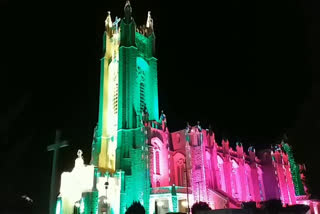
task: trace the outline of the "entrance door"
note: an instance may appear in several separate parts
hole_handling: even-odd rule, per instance
[[[165,213],[169,212],[169,203],[167,199],[157,199],[155,205],[155,213],[158,214],[167,214]]]
[[[183,199],[181,200],[179,200],[179,212],[187,213],[187,209],[188,203],[187,205],[187,200]]]

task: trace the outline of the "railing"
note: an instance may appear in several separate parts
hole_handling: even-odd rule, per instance
[[[151,189],[151,194],[162,194],[171,193],[171,186],[167,187],[156,187]]]
[[[188,193],[188,194],[192,194],[192,190],[191,187],[188,187],[189,188],[187,189],[187,187],[186,187],[176,186],[176,192],[179,193],[183,193],[187,194],[187,190],[188,190]]]
[[[163,194],[172,193],[172,187],[170,186],[166,186],[168,187],[156,187],[151,189],[151,194]],[[177,186],[175,186],[175,189],[176,193],[182,193],[187,194],[187,187]],[[192,191],[190,187],[188,189],[188,194],[192,194]]]

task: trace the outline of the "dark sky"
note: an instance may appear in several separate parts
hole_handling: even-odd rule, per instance
[[[206,1],[183,2],[169,1],[137,1],[132,1],[133,13],[137,26],[145,23],[148,9],[152,11],[155,28],[158,64],[159,96],[159,107],[167,114],[169,130],[174,131],[184,128],[187,120],[194,125],[198,119],[205,128],[211,123],[219,141],[223,137],[229,138],[233,147],[237,140],[243,142],[244,146],[255,145],[259,148],[271,144],[278,143],[284,133],[288,134],[288,141],[292,144],[297,161],[307,163],[309,187],[315,198],[320,192],[319,160],[320,142],[316,133],[320,133],[319,97],[320,45],[319,1],[315,0],[305,1],[300,0],[280,1],[276,0],[264,1],[213,1],[210,6]],[[99,68],[99,60],[102,56],[102,37],[107,11],[111,11],[112,17],[123,17],[124,0],[118,1],[105,1],[87,4],[76,2],[68,5],[54,1],[31,2],[27,1],[13,5],[8,10],[8,29],[2,32],[9,32],[8,66],[9,74],[8,88],[9,96],[8,114],[4,115],[1,125],[1,140],[5,149],[1,163],[6,173],[2,173],[2,198],[8,205],[18,207],[24,203],[18,197],[25,194],[34,200],[33,213],[47,213],[52,160],[52,154],[46,151],[47,145],[53,143],[56,128],[62,129],[64,139],[69,140],[70,146],[62,149],[59,164],[59,178],[61,171],[72,170],[77,149],[83,149],[85,161],[89,163],[93,130],[98,118]]]

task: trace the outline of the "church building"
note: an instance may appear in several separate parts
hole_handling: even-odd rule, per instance
[[[276,147],[257,153],[252,146],[246,153],[241,143],[237,143],[235,150],[230,147],[228,140],[216,141],[214,132],[210,129],[201,128],[200,123],[194,126],[189,125],[183,130],[171,133],[168,128],[166,115],[158,109],[157,59],[155,57],[155,38],[153,20],[149,11],[146,16],[146,23],[141,26],[137,26],[133,17],[131,3],[127,1],[124,8],[124,17],[112,19],[110,11],[107,15],[103,40],[103,56],[101,60],[100,91],[98,123],[94,130],[91,159],[90,164],[86,165],[83,160],[81,150],[78,151],[78,157],[75,161],[74,169],[70,172],[63,172],[61,176],[60,192],[56,203],[56,214],[102,214],[106,213],[119,214],[124,214],[127,208],[135,201],[140,202],[148,213],[165,214],[169,212],[187,212],[195,202],[202,201],[208,203],[211,209],[240,208],[242,202],[253,201],[257,203],[271,199],[281,199],[283,205],[292,205],[302,203],[313,206],[311,202],[306,195],[306,190],[301,178],[299,165],[295,163],[290,146],[284,142]]]

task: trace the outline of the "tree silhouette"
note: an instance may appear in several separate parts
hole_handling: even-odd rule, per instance
[[[195,203],[194,203],[191,209],[192,213],[192,214],[196,214],[200,211],[202,211],[211,210],[211,209],[207,203],[205,202],[200,202],[202,201]]]
[[[275,213],[273,214],[279,213],[282,208],[282,204],[281,200],[277,199],[271,199],[264,202],[264,209],[266,210],[270,213]]]
[[[141,202],[138,202],[134,201],[131,206],[127,209],[126,214],[145,214],[145,210],[143,206],[139,203]]]
[[[245,209],[256,209],[256,202],[254,201],[251,201],[247,202],[243,202],[241,205],[242,208]]]

